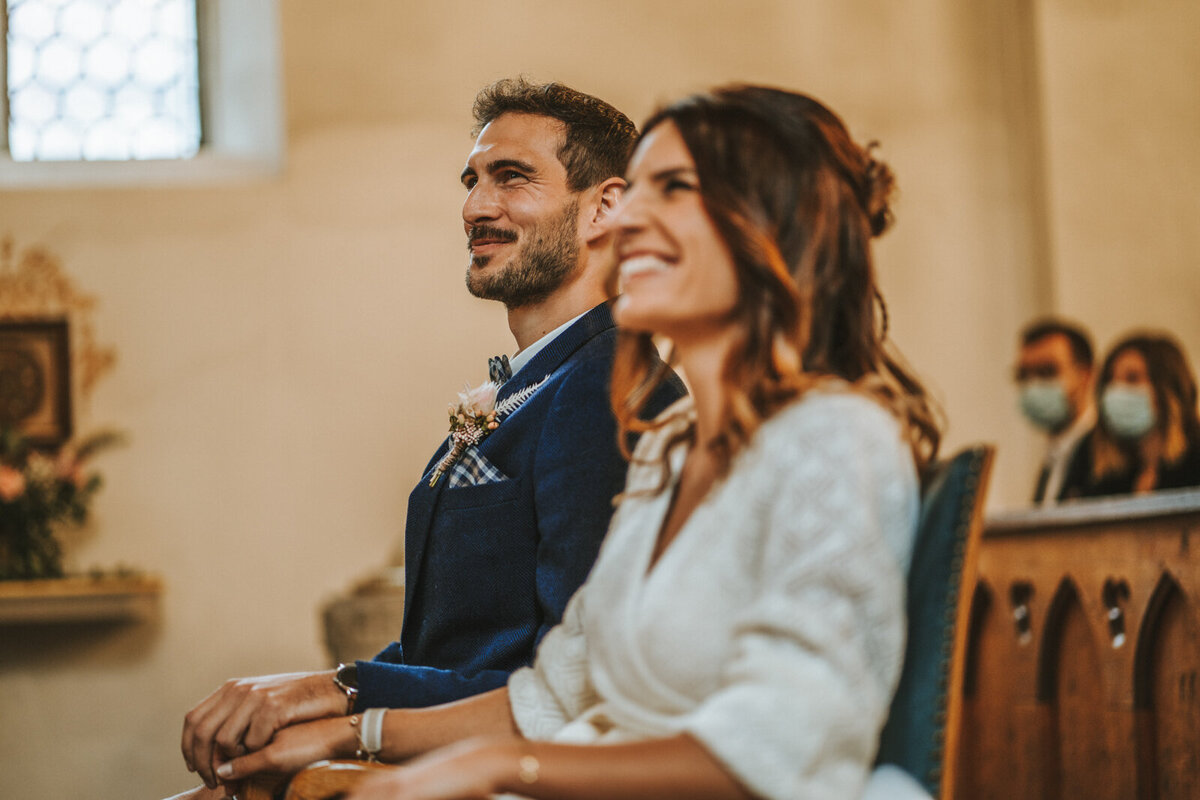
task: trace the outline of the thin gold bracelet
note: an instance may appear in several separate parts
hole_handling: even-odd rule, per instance
[[[359,715],[352,715],[349,719],[349,723],[354,731],[357,747],[355,753],[355,758],[359,760],[367,760],[367,752],[363,743],[361,731],[359,726],[360,720]]]

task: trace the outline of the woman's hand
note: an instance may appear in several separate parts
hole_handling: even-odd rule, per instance
[[[401,767],[368,778],[358,789],[348,796],[348,800],[486,800],[501,789],[501,781],[506,774],[514,772],[520,755],[513,740],[473,739],[441,749]]]
[[[352,757],[356,750],[357,736],[347,717],[337,717],[289,726],[277,732],[272,740],[263,748],[220,765],[216,771],[218,778],[225,783],[234,782],[259,773],[292,774],[316,761],[324,759]]]
[[[695,800],[750,800],[751,794],[696,740],[686,733],[669,738],[617,744],[587,745],[535,742],[504,735],[476,738],[437,750],[402,767],[380,771],[364,781],[348,800],[484,800],[501,793],[527,794],[536,788],[538,796],[587,800],[606,800],[617,797],[633,800],[668,797],[686,797]],[[522,764],[523,757],[531,757],[533,765]]]
[[[346,709],[346,698],[333,682],[332,671],[283,674],[230,680],[185,715],[180,749],[189,770],[198,772],[210,789],[218,785],[213,766],[225,757],[250,750],[256,750],[267,744],[278,730],[299,722],[344,714]]]

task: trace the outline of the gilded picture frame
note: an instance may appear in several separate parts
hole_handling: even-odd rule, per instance
[[[0,428],[15,429],[35,447],[55,450],[68,440],[73,432],[70,338],[67,319],[59,318],[0,319]]]

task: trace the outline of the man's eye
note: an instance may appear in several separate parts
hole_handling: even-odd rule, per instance
[[[464,187],[468,190],[473,189],[477,182],[477,178],[471,177],[463,180],[462,183]]]
[[[1016,379],[1020,382],[1031,380],[1040,380],[1055,379],[1059,377],[1059,370],[1056,365],[1027,365],[1016,368]]]
[[[506,183],[519,180],[524,180],[526,175],[514,170],[507,170],[502,172],[498,176],[498,180],[502,183]]]

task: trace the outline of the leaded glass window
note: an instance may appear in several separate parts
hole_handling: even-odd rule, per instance
[[[8,149],[14,161],[181,159],[196,155],[201,143],[201,127],[196,0],[7,0],[5,45]]]

